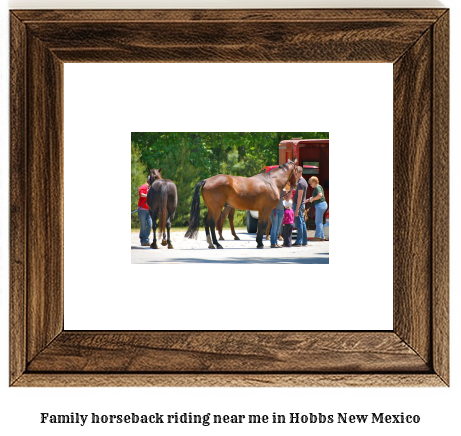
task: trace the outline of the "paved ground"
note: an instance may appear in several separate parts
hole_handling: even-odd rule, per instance
[[[271,249],[269,241],[264,240],[265,249],[256,249],[255,235],[246,233],[246,231],[236,231],[241,241],[234,240],[230,230],[223,230],[225,241],[218,241],[225,249],[209,249],[206,240],[204,231],[200,231],[197,240],[184,239],[184,232],[171,232],[174,250],[160,245],[158,250],[154,250],[149,247],[140,247],[137,233],[131,233],[131,255],[132,263],[224,263],[228,264],[249,263],[262,263],[329,264],[329,241],[309,241],[308,247],[299,247]],[[313,236],[313,232],[309,232],[309,236]]]

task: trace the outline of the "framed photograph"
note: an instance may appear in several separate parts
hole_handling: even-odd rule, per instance
[[[327,264],[329,260],[329,132],[193,132],[131,132],[131,206],[132,210],[131,230],[131,262],[135,264],[156,262],[162,264],[168,263],[219,262],[226,264],[269,263]],[[166,245],[168,250],[158,251],[154,258],[147,247],[157,250]],[[308,247],[310,241],[311,249],[308,255],[297,247]],[[224,250],[229,247],[234,250],[211,252],[203,248]],[[150,160],[153,168],[146,172],[146,162]],[[255,245],[261,252],[255,257],[252,249]],[[262,251],[266,246],[275,249]]]
[[[11,32],[10,293],[10,386],[449,386],[449,226],[447,210],[448,194],[449,106],[449,11],[445,9],[306,9],[298,10],[17,10],[10,13]],[[350,213],[352,222],[335,223],[331,264],[329,250],[317,252],[317,264],[276,267],[298,269],[303,284],[317,276],[338,275],[338,264],[352,262],[340,288],[325,287],[325,301],[316,300],[310,311],[325,315],[344,311],[351,323],[309,323],[302,314],[307,302],[305,292],[289,293],[298,276],[290,269],[283,282],[288,291],[277,295],[266,278],[250,273],[272,250],[265,240],[260,251],[252,238],[254,265],[219,265],[224,275],[219,284],[209,280],[209,269],[218,267],[209,253],[231,251],[235,239],[220,242],[211,236],[227,206],[250,211],[239,196],[220,199],[216,205],[200,195],[216,221],[198,216],[200,248],[191,263],[173,239],[155,250],[143,245],[143,234],[132,233],[132,254],[115,260],[106,255],[119,246],[127,253],[128,201],[110,202],[100,193],[117,190],[122,198],[130,198],[128,180],[117,159],[127,163],[129,135],[140,143],[134,133],[151,133],[146,149],[156,153],[144,175],[149,185],[157,182],[163,148],[196,140],[196,136],[172,136],[193,130],[219,139],[227,154],[259,133],[302,131],[306,134],[276,138],[274,158],[264,161],[257,180],[299,170],[300,179],[318,177],[329,192],[330,180],[324,174],[325,162],[301,150],[312,133],[301,109],[312,103],[290,98],[307,74],[318,78],[317,89],[324,90],[320,77],[328,77],[332,86],[368,96],[367,117],[355,122],[375,131],[341,156],[341,138],[328,128],[338,101],[326,95],[314,101],[329,138],[311,137],[331,142],[331,199],[335,214]],[[372,306],[384,306],[393,327],[360,329],[352,323],[357,315],[373,318]],[[168,297],[139,295],[128,274],[151,275],[154,287],[168,289]],[[144,124],[127,123],[134,94],[156,113]],[[192,188],[220,173],[222,161],[228,170],[231,160],[210,159],[209,171],[199,167]],[[373,226],[382,229],[383,238],[371,241],[361,252],[367,267],[356,261],[361,241]],[[392,106],[392,138],[373,123],[385,116],[388,99]],[[153,77],[157,74],[176,78],[176,86],[147,85],[140,77]],[[375,213],[373,219],[361,220],[356,185]],[[287,84],[283,99],[264,100],[275,82]],[[124,148],[104,153],[106,147],[123,128]],[[140,323],[122,324],[123,311],[135,311]],[[266,197],[257,217],[264,222],[273,205]],[[222,104],[239,95],[241,106],[231,112]],[[343,117],[354,115],[353,95],[348,95]],[[100,221],[116,221],[121,236],[102,225]],[[204,293],[175,292],[195,283]],[[222,150],[201,138],[199,144],[212,153]],[[389,89],[385,83],[386,67],[393,69]],[[143,322],[155,304],[155,322]],[[150,261],[154,255],[170,256],[167,262]],[[78,156],[84,153],[91,162],[82,167]],[[115,272],[112,283],[101,265]],[[99,223],[84,220],[90,210]],[[349,75],[335,68],[358,68]],[[242,80],[240,75],[254,74],[255,80]],[[98,241],[86,239],[87,227]],[[240,178],[237,167],[226,174]],[[346,76],[360,84],[340,82]],[[254,177],[249,167],[240,175]],[[377,83],[360,80],[362,73]],[[202,114],[217,114],[212,122]],[[266,267],[275,269],[273,258]],[[236,161],[247,155],[241,150]],[[225,250],[208,250],[221,245]],[[92,134],[97,141],[84,139]]]

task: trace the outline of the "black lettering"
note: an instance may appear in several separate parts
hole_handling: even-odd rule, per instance
[[[274,412],[272,418],[272,422],[275,423],[285,423],[285,416],[283,415],[279,415]]]
[[[394,424],[415,423],[419,423],[420,419],[419,415],[406,415],[402,413],[398,415],[384,415],[383,413],[377,414],[372,412],[372,423],[390,423]]]
[[[269,416],[267,415],[249,415],[248,418],[249,423],[258,423],[256,424],[263,423],[267,423],[269,420]]]

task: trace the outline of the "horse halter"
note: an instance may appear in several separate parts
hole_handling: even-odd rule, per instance
[[[287,183],[289,183],[291,187],[295,186],[297,184],[296,177],[297,169],[297,165],[295,162],[291,162],[287,164],[293,164],[294,166],[290,175],[290,177]],[[293,184],[292,182],[293,180]]]

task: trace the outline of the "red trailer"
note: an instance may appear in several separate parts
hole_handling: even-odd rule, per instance
[[[279,164],[286,163],[288,159],[293,160],[298,158],[298,165],[303,167],[303,177],[307,180],[312,176],[316,176],[319,180],[320,185],[323,187],[326,201],[329,205],[329,139],[311,139],[294,138],[281,141],[279,145]],[[309,215],[309,225],[314,224],[314,208],[311,208]],[[311,196],[313,189],[308,185],[307,198]],[[317,169],[311,166],[319,167]]]

